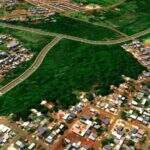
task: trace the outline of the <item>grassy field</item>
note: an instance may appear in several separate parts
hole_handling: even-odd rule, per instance
[[[120,37],[121,36],[117,33],[109,29],[102,27],[94,25],[80,21],[63,16],[57,15],[54,16],[49,19],[51,20],[41,20],[40,22],[34,23],[29,21],[27,22],[13,22],[11,23],[16,24],[33,28],[43,29],[41,30],[47,31],[59,33],[76,36],[78,37],[90,39],[95,40],[103,40],[112,39]]]
[[[34,52],[39,52],[43,46],[44,46],[49,42],[51,41],[52,37],[48,36],[45,36],[34,33],[27,32],[13,29],[0,27],[0,33],[2,34],[6,34],[11,35],[11,36],[16,38],[21,42],[22,42],[25,47],[32,50]]]
[[[5,8],[0,8],[0,17],[2,17],[8,14],[9,12],[4,9]]]
[[[0,44],[0,51],[6,51],[7,49],[6,45],[4,44]]]
[[[146,34],[148,35],[145,35],[139,38],[141,41],[149,40],[150,38],[150,34]]]
[[[123,74],[130,77],[135,78],[142,72],[144,68],[132,57],[132,55],[124,51],[119,45],[113,46],[95,46],[72,41],[67,40],[63,40],[53,48],[51,52],[49,52],[45,59],[43,63],[35,73],[34,73],[26,80],[0,98],[0,114],[8,114],[12,112],[17,113],[23,117],[25,117],[28,113],[30,108],[36,108],[41,101],[41,100],[46,99],[56,103],[61,107],[62,106],[65,108],[76,103],[78,101],[74,93],[77,91],[90,91],[95,84],[98,87],[95,89],[96,93],[104,95],[110,93],[110,85],[118,85],[123,81],[121,75]]]
[[[4,34],[8,34],[17,39],[24,45],[24,47],[29,49],[34,54],[34,58],[32,60],[25,63],[24,63],[17,68],[13,70],[12,70],[6,75],[5,79],[0,82],[0,88],[3,84],[4,85],[22,73],[34,60],[34,59],[42,48],[51,41],[52,37],[39,35],[34,33],[26,32],[12,29],[0,27],[0,35],[1,33]],[[0,48],[1,50],[1,45]]]
[[[72,0],[77,3],[90,4],[98,4],[104,6],[112,5],[121,1],[122,0]]]
[[[125,2],[116,9],[109,10],[109,11],[104,14],[105,20],[103,21],[108,21],[112,23],[120,29],[121,31],[130,35],[144,30],[150,27],[150,17],[149,0],[128,0]],[[102,14],[98,14],[98,16],[102,16]]]

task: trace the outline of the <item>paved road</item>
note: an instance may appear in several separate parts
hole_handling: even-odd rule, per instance
[[[101,24],[92,23],[88,21],[83,20],[78,18],[72,17],[69,15],[64,14],[66,13],[61,14],[65,16],[73,19],[76,20],[88,23],[98,26],[104,27],[109,29],[121,35],[127,37],[125,36],[129,36],[127,35],[124,33],[123,33],[120,31],[114,28],[107,25]],[[39,3],[35,1],[34,3],[33,0],[26,0],[26,2],[31,3],[31,4],[36,6],[40,6],[44,8],[50,9],[51,11],[51,6],[53,7],[53,6],[46,3],[42,2],[43,3]],[[115,4],[115,6],[113,4],[112,7],[118,6],[120,4],[121,4],[127,0],[123,0]],[[62,10],[57,6],[53,8],[56,9],[55,10],[59,12],[60,12],[64,11]]]
[[[54,46],[63,38],[75,41],[91,44],[96,45],[109,45],[118,44],[124,42],[129,41],[144,35],[150,33],[150,29],[148,29],[130,36],[129,37],[125,37],[121,38],[115,40],[101,41],[90,40],[73,36],[56,33],[51,32],[47,32],[37,29],[30,28],[26,27],[12,25],[4,23],[0,23],[0,26],[5,27],[6,27],[23,31],[26,31],[36,33],[42,35],[54,36],[55,37],[49,44],[44,47],[38,55],[33,64],[22,74],[18,77],[13,80],[9,83],[1,88],[0,89],[0,96],[4,94],[16,86],[20,83],[22,82],[29,77],[32,73],[36,71],[43,61],[46,55],[50,49]]]
[[[79,18],[72,17],[67,14],[62,14],[62,15],[67,17],[78,21],[87,23],[93,25],[106,28],[106,29],[110,29],[110,30],[114,31],[114,34],[116,32],[117,33],[124,37],[128,37],[128,35],[120,31],[112,26],[105,24],[106,20],[105,22],[100,24],[101,23],[91,22],[87,20],[83,20]]]
[[[0,23],[0,26],[14,29],[25,31],[36,33],[42,35],[46,35],[50,36],[59,37],[71,40],[80,42],[94,45],[112,45],[121,43],[129,41],[137,38],[150,33],[150,29],[147,29],[138,33],[132,35],[127,37],[123,37],[118,39],[112,40],[103,41],[91,40],[86,39],[68,35],[58,33],[50,32],[43,31],[39,29],[35,29],[27,27],[13,25],[4,23]]]
[[[49,51],[50,50],[61,40],[61,37],[55,37],[52,41],[43,48],[40,52],[31,66],[22,74],[18,77],[13,80],[6,85],[1,88],[0,89],[0,96],[2,96],[4,94],[9,91],[20,83],[27,79],[31,74],[35,72],[42,63],[46,55]]]

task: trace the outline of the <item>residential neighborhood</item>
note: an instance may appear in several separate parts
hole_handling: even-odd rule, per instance
[[[126,0],[26,0],[2,0],[0,3],[0,150],[150,150],[150,30],[148,4],[148,0],[139,1],[135,0],[130,1]]]
[[[16,67],[24,62],[29,61],[33,56],[33,54],[28,49],[24,48],[22,44],[16,39],[8,35],[4,35],[0,34],[0,46],[4,49],[0,50],[0,80],[11,70],[16,68]]]
[[[101,144],[101,149],[105,150],[114,149],[118,150],[121,148],[126,148],[133,149],[135,146],[140,149],[140,142],[148,142],[149,128],[150,119],[149,110],[149,89],[147,84],[143,85],[143,81],[148,78],[145,70],[142,75],[140,75],[137,81],[123,76],[125,82],[118,87],[112,87],[114,91],[113,93],[105,97],[101,96],[95,97],[94,100],[90,101],[86,98],[86,94],[82,93],[80,97],[81,101],[76,105],[71,107],[67,110],[55,110],[55,104],[50,103],[46,100],[41,101],[41,107],[47,108],[46,114],[44,114],[35,108],[31,109],[31,113],[28,118],[30,118],[25,122],[22,120],[13,123],[17,125],[20,129],[26,132],[30,135],[32,132],[32,139],[37,141],[42,140],[46,147],[52,149],[63,149],[67,150],[74,149],[80,149],[87,150],[93,148],[97,149]],[[1,123],[2,132],[5,133],[2,138],[3,139],[1,142],[3,145],[8,142],[9,138],[12,139],[16,135],[15,132],[9,132],[14,129],[8,127]],[[31,141],[25,142],[18,139],[14,144],[13,142],[14,148],[28,147],[28,149],[34,149],[38,145]],[[131,90],[131,88],[134,84],[135,88]],[[9,136],[6,138],[5,136]]]

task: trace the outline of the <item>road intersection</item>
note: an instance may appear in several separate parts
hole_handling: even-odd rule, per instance
[[[145,35],[150,33],[150,29],[147,29],[138,33],[134,34],[130,36],[124,37],[118,39],[102,41],[98,40],[91,40],[87,39],[74,36],[63,34],[53,32],[49,32],[43,31],[40,29],[35,29],[27,27],[18,26],[4,23],[0,23],[1,28],[2,27],[5,27],[18,30],[30,32],[36,33],[42,35],[46,35],[50,36],[59,37],[66,39],[80,42],[88,44],[97,45],[111,45],[123,43],[128,41],[133,40],[137,38]]]
[[[134,34],[130,36],[128,36],[113,40],[101,41],[91,40],[82,38],[69,35],[63,34],[58,33],[50,32],[43,31],[39,29],[35,29],[26,27],[18,26],[4,23],[0,23],[0,26],[3,27],[19,30],[24,31],[40,34],[38,35],[46,35],[50,36],[55,37],[53,40],[42,49],[33,63],[27,70],[18,77],[13,80],[4,86],[0,88],[0,96],[1,96],[6,93],[19,84],[28,78],[31,74],[35,72],[42,63],[47,53],[62,39],[66,39],[75,41],[88,44],[97,45],[111,45],[118,44],[133,40],[137,38],[145,35],[150,33],[150,29],[147,29],[138,33]]]

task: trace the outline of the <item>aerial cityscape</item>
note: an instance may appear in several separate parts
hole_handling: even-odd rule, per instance
[[[0,0],[0,150],[150,150],[150,0]]]

